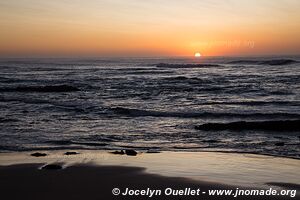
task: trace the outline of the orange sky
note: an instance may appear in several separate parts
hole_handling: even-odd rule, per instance
[[[50,1],[42,0],[12,0],[8,1],[0,0],[0,55],[81,55],[104,56],[189,56],[197,52],[207,56],[228,56],[290,54],[300,54],[300,0],[229,0],[225,1],[213,0],[144,0],[54,0]]]

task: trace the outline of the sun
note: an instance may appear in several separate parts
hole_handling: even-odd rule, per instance
[[[196,52],[194,56],[196,57],[194,58],[200,58],[201,56],[202,55],[198,52],[197,53]]]

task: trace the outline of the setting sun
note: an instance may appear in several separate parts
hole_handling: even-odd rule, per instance
[[[198,58],[202,57],[201,56],[201,54],[197,52],[196,54],[195,52],[195,57]]]

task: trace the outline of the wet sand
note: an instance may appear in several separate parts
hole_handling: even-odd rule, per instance
[[[201,178],[192,178],[191,174],[197,174],[204,169],[209,167],[208,162],[204,159],[214,159],[214,153],[210,153],[210,158],[202,159],[204,165],[193,171],[185,171],[181,166],[186,165],[185,170],[190,170],[189,166],[193,163],[198,163],[197,155],[203,157],[208,155],[199,153],[176,153],[140,154],[134,157],[113,155],[107,153],[81,152],[81,154],[69,156],[63,156],[62,152],[57,152],[51,155],[40,158],[31,157],[29,153],[23,154],[4,154],[0,155],[0,180],[1,196],[5,199],[28,199],[32,200],[39,199],[73,199],[134,199],[151,199],[146,196],[125,196],[121,195],[115,196],[111,193],[113,188],[119,188],[123,194],[127,188],[144,190],[148,188],[154,190],[161,190],[163,193],[166,188],[181,189],[189,188],[208,192],[209,189],[230,189],[235,190],[237,187],[243,189],[260,188],[260,185],[250,187],[239,183],[233,184],[229,181],[209,181],[205,177]],[[198,196],[168,196],[162,195],[152,197],[152,199],[298,199],[287,196],[240,196],[236,198],[232,196],[210,196],[207,194],[201,194]],[[299,185],[296,183],[297,177],[288,184],[279,180],[269,187],[278,188],[298,189]],[[40,169],[47,164],[57,164],[64,167],[63,169],[53,170]],[[160,163],[164,163],[162,160],[169,156],[168,165],[158,167],[156,162],[158,157],[162,159]],[[172,171],[174,167],[170,164],[178,165],[178,174],[173,172],[169,174],[165,172],[169,169]],[[27,164],[20,164],[11,162],[18,157],[19,162],[27,160]],[[241,178],[248,179],[240,171],[235,179]],[[291,159],[285,161],[297,165],[300,161]],[[145,159],[149,168],[142,167],[141,163],[145,164]],[[217,170],[211,170],[216,172],[215,177],[221,176]],[[273,175],[272,174],[265,174],[265,180],[269,180],[268,176]],[[190,163],[186,163],[183,157],[187,157]],[[153,173],[155,166],[157,171],[162,173]],[[83,158],[90,158],[87,160],[80,163]],[[251,162],[251,156],[245,159]],[[193,154],[195,159],[190,159]],[[216,159],[215,163],[217,166],[218,162]],[[295,176],[300,171],[296,171]],[[275,162],[270,159],[269,162]],[[251,177],[250,171],[248,176]],[[180,164],[180,160],[184,162]],[[95,156],[99,154],[98,158]],[[209,175],[209,168],[207,172]]]

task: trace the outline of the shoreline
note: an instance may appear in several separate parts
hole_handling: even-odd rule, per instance
[[[147,149],[141,149],[137,148],[135,150],[141,153],[145,153],[147,154],[149,150],[151,152],[152,150],[158,153],[166,152],[183,153],[217,153],[232,154],[253,155],[258,155],[271,157],[287,159],[291,159],[300,160],[300,157],[289,156],[283,155],[279,155],[268,153],[253,152],[245,151],[236,151],[216,150],[199,150],[193,151],[193,149],[179,150],[167,150]],[[14,154],[18,153],[23,154],[23,153],[40,152],[57,152],[62,151],[60,152],[66,151],[64,152],[73,151],[86,151],[111,152],[121,150],[119,149],[99,149],[79,148],[55,148],[51,149],[45,148],[47,149],[22,150],[24,151],[6,151],[0,152],[0,158],[2,154]],[[0,165],[1,167],[1,162]]]

